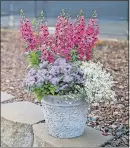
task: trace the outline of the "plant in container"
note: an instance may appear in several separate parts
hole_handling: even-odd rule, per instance
[[[97,36],[99,33],[99,28],[95,14],[90,18],[87,25],[85,24],[85,20],[82,10],[73,22],[71,19],[69,13],[65,13],[63,9],[60,16],[58,16],[57,22],[55,26],[55,33],[50,35],[47,24],[45,21],[43,10],[38,20],[34,19],[32,23],[27,19],[26,20],[25,15],[21,9],[20,34],[26,45],[25,53],[27,53],[27,57],[29,62],[29,66],[27,74],[25,80],[25,87],[35,95],[38,100],[42,103],[44,115],[49,134],[55,137],[64,138],[72,138],[80,136],[84,133],[85,126],[87,118],[87,114],[89,103],[94,100],[109,99],[114,98],[114,93],[112,90],[113,82],[112,78],[102,67],[99,63],[94,63],[90,61],[92,54],[92,50],[97,40]]]

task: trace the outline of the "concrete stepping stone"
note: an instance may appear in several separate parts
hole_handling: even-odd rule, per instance
[[[97,130],[90,127],[86,126],[85,133],[81,136],[77,138],[69,139],[61,139],[50,136],[47,131],[45,123],[41,123],[39,124],[33,125],[34,139],[34,143],[33,147],[98,147],[100,146],[109,140],[113,138],[112,136],[103,136],[100,131]]]
[[[7,101],[12,99],[15,98],[15,97],[5,92],[1,92],[1,102]]]
[[[17,102],[5,104],[1,104],[1,116],[5,118],[6,119],[16,122],[26,123],[29,124],[33,124],[38,122],[44,120],[44,116],[42,112],[42,107],[39,106],[33,103],[25,101],[21,101],[23,102]]]
[[[1,147],[32,147],[33,145],[33,133],[32,126],[27,124],[20,123],[16,123],[5,119],[3,118],[1,118]]]
[[[6,145],[5,145],[1,140],[1,147],[10,147]]]

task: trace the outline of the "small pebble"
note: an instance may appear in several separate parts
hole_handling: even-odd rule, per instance
[[[118,128],[117,130],[121,130],[123,128],[123,124],[121,124]]]
[[[14,88],[15,87],[10,87],[8,88],[13,90]]]
[[[110,126],[114,129],[118,128],[116,127],[118,126],[113,124]]]
[[[100,126],[99,125],[95,127],[96,130],[100,130]]]
[[[93,103],[92,106],[95,107],[99,106],[99,103]]]
[[[121,136],[122,134],[121,130],[120,132],[119,130],[117,133],[116,131],[116,136]]]
[[[118,138],[115,142],[116,146],[118,146],[120,144],[121,140],[119,139]]]
[[[96,121],[97,119],[97,117],[95,116],[91,118],[92,121]]]
[[[93,122],[90,122],[86,125],[93,127],[94,127],[94,126]]]
[[[122,104],[118,104],[117,107],[118,108],[122,109],[123,107],[124,109],[124,105]]]
[[[127,140],[127,139],[123,137],[121,138],[126,145],[127,145],[129,140]]]
[[[103,132],[104,131],[104,127],[102,127],[99,129]]]
[[[120,112],[117,111],[113,112],[113,115],[118,115],[119,113]]]
[[[11,82],[9,81],[11,80],[6,80],[7,83]]]
[[[102,135],[106,136],[111,135],[110,133],[102,132]]]
[[[104,130],[107,134],[109,131],[108,129],[104,129]]]

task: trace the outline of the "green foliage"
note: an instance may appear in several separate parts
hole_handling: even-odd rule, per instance
[[[44,11],[41,11],[39,19],[41,24],[42,23],[43,23],[45,18],[44,17]]]
[[[44,13],[45,12],[41,11],[40,16],[38,21],[37,18],[34,18],[31,23],[32,23],[33,29],[36,31],[38,31],[39,27],[39,24],[44,22]],[[20,11],[20,17],[24,22],[25,18],[25,14],[23,10],[21,8]]]
[[[92,17],[96,18],[97,16],[96,10],[95,9],[92,15]]]
[[[20,15],[23,15],[23,11],[24,10],[20,9]]]
[[[40,61],[40,51],[31,51],[28,57],[28,60],[31,66],[31,67],[35,67],[39,65]]]
[[[39,29],[39,25],[44,23],[45,19],[44,16],[44,12],[42,10],[39,17],[39,19],[34,18],[32,22],[33,28],[34,26],[35,31],[38,31]]]
[[[35,27],[36,23],[36,19],[35,17],[32,21],[32,25],[34,25]]]
[[[71,15],[70,11],[66,12],[65,13],[64,9],[62,9],[60,15],[65,18],[68,19],[72,16]]]
[[[76,49],[72,49],[70,52],[70,53],[72,60],[71,61],[73,62],[77,60],[78,60],[78,55]]]
[[[92,59],[95,55],[95,48],[92,48],[92,57],[91,55]]]
[[[23,10],[21,8],[20,11],[20,17],[23,21],[25,18],[25,14]]]
[[[54,85],[47,83],[49,84],[44,84],[40,87],[37,87],[33,88],[32,92],[37,96],[35,97],[39,100],[37,101],[41,101],[44,96],[47,95],[55,95],[56,87]]]
[[[60,14],[61,14],[62,17],[65,17],[65,13],[64,9],[62,9]]]
[[[32,25],[35,32],[36,31],[37,32],[39,28],[39,24],[37,23],[39,23],[37,19],[35,17],[32,21]]]
[[[77,55],[73,54],[75,55],[72,55],[72,61],[76,61],[77,59]]]
[[[40,15],[43,19],[44,17],[44,13],[45,12],[41,11]]]
[[[84,14],[83,10],[81,9],[77,16],[77,18],[78,18]]]

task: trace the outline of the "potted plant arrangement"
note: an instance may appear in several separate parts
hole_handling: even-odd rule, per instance
[[[114,99],[115,94],[112,88],[114,83],[112,78],[110,74],[105,71],[100,63],[95,63],[90,60],[92,55],[92,50],[97,40],[98,40],[99,28],[96,16],[95,18],[96,12],[88,21],[88,25],[85,24],[85,18],[82,11],[81,11],[74,21],[72,21],[69,13],[65,13],[63,9],[61,14],[58,18],[55,27],[55,34],[49,34],[47,23],[45,22],[43,10],[38,20],[34,19],[32,23],[27,19],[26,20],[25,15],[21,9],[20,31],[21,36],[26,46],[25,53],[27,53],[27,58],[29,62],[29,66],[27,74],[25,80],[25,87],[35,95],[38,100],[42,103],[44,115],[49,134],[55,137],[62,138],[72,138],[80,136],[84,133],[87,117],[88,107],[91,101],[96,100]]]

